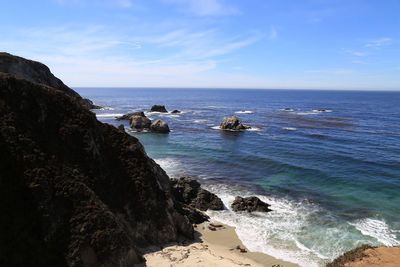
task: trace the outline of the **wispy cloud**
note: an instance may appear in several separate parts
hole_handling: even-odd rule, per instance
[[[277,38],[278,34],[276,28],[273,26],[271,26],[270,29],[269,39],[273,40]]]
[[[392,43],[392,39],[390,38],[379,38],[381,39],[371,40],[364,46],[368,47],[372,47],[377,48],[388,45]]]
[[[99,0],[95,1],[87,0],[53,0],[57,3],[61,5],[68,6],[101,6],[114,7],[125,8],[129,8],[133,6],[133,4],[131,0]]]
[[[350,69],[328,69],[326,70],[308,70],[304,72],[307,73],[317,73],[321,74],[336,75],[349,75],[354,73],[354,70]]]
[[[360,57],[364,57],[367,56],[367,53],[362,52],[358,51],[351,50],[347,49],[342,49],[342,51],[348,54],[350,54],[354,56]]]
[[[180,10],[194,14],[198,16],[206,16],[227,15],[231,15],[240,14],[240,11],[235,7],[227,3],[223,0],[164,0],[165,4],[166,3],[177,5]]]
[[[183,76],[194,76],[216,69],[219,61],[224,60],[222,56],[230,54],[259,40],[262,36],[256,32],[230,37],[224,37],[215,29],[195,32],[188,29],[179,29],[171,31],[159,36],[151,34],[140,38],[134,34],[118,33],[102,25],[80,26],[67,25],[67,26],[43,28],[28,28],[21,31],[19,35],[25,37],[19,41],[8,42],[0,41],[0,46],[6,50],[19,55],[41,61],[49,66],[54,72],[68,84],[77,85],[85,85],[105,83],[104,87],[113,82],[126,86],[134,86],[139,80],[143,84],[147,82],[153,86],[162,86],[161,80],[167,84],[181,80]],[[150,81],[159,81],[159,84],[154,84]]]

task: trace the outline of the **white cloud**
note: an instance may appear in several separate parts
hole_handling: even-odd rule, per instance
[[[391,44],[392,40],[391,38],[380,38],[382,39],[371,40],[364,46],[368,47],[372,47],[377,48]]]
[[[61,5],[68,6],[89,6],[87,5],[94,6],[103,6],[112,7],[129,8],[133,6],[133,4],[131,0],[99,0],[95,1],[87,0],[53,0],[57,3]]]
[[[271,26],[270,29],[269,39],[273,40],[277,38],[278,34],[276,28],[273,26]]]
[[[361,57],[367,56],[367,54],[363,52],[350,50],[346,49],[342,49],[344,52],[350,54],[354,56]]]
[[[164,0],[164,2],[177,5],[180,7],[179,9],[186,12],[200,16],[206,16],[227,15],[231,15],[240,14],[238,9],[226,3],[222,0]]]

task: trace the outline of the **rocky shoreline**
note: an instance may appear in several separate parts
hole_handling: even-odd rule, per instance
[[[0,210],[2,217],[0,224],[0,266],[130,266],[144,262],[143,252],[140,248],[154,246],[160,247],[169,242],[180,242],[195,239],[197,232],[193,225],[208,221],[209,217],[203,211],[224,209],[224,203],[214,194],[202,188],[196,180],[189,177],[170,179],[164,170],[148,156],[138,139],[115,127],[98,121],[90,109],[99,108],[89,100],[83,98],[53,75],[46,65],[0,52],[0,178]],[[269,205],[254,197],[246,198],[237,197],[232,207],[237,212],[270,212]],[[161,121],[156,121],[151,124],[140,114],[129,114],[123,118],[131,121],[131,127],[139,129],[150,129],[155,132],[169,132]],[[237,116],[224,119],[220,129],[243,130],[248,126],[241,124]],[[153,106],[152,112],[167,112],[164,106]],[[329,266],[348,266],[344,260],[337,260],[338,264]],[[370,258],[375,256],[367,248],[365,253]],[[216,226],[211,225],[210,232],[219,232]]]

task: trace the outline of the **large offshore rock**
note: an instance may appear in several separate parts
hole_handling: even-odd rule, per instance
[[[224,130],[231,130],[236,131],[243,130],[251,128],[250,127],[241,123],[236,115],[231,116],[233,117],[225,117],[220,125],[220,128]]]
[[[150,111],[151,112],[158,112],[167,113],[168,111],[166,109],[164,105],[153,105]]]
[[[169,133],[170,131],[169,127],[167,123],[161,120],[156,120],[151,124],[150,128],[152,132],[161,133]]]

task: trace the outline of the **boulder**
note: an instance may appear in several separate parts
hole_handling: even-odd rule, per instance
[[[153,105],[150,111],[151,112],[158,112],[167,113],[168,111],[166,109],[164,105]]]
[[[139,131],[141,131],[145,129],[149,129],[151,125],[151,120],[144,116],[143,117],[138,115],[134,115],[130,117],[130,125],[132,129]]]
[[[256,211],[261,212],[267,212],[271,211],[269,208],[270,205],[262,201],[258,198],[254,196],[250,197],[243,198],[239,196],[237,196],[231,206],[233,210],[233,211],[237,212],[238,211],[245,211],[252,212]]]
[[[151,124],[150,128],[152,132],[161,133],[169,133],[170,131],[169,127],[167,123],[163,121],[158,119]]]
[[[121,120],[131,120],[129,119],[133,116],[138,116],[145,117],[145,116],[144,112],[134,112],[132,113],[128,113],[123,115],[119,117],[116,117],[116,120],[120,121]]]
[[[123,124],[120,124],[118,127],[119,130],[121,131],[125,131],[125,128]]]
[[[236,131],[243,130],[251,128],[250,127],[241,123],[236,115],[231,116],[233,117],[224,117],[222,122],[220,126],[221,129],[226,130],[231,130]]]
[[[190,206],[191,207],[196,208],[202,211],[211,210],[224,210],[224,205],[222,201],[219,197],[212,193],[202,188],[196,180],[191,177],[184,176],[177,179],[171,179],[170,181],[172,194],[176,200]]]
[[[170,113],[177,114],[175,113],[180,113],[182,112],[178,110],[174,110]]]

